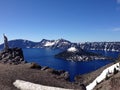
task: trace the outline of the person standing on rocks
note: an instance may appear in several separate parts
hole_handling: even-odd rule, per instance
[[[3,34],[4,38],[4,48],[5,50],[9,49],[8,40],[6,36],[4,35],[6,34]]]

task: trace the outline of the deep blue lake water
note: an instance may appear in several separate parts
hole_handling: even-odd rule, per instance
[[[57,70],[64,70],[69,72],[70,76],[70,81],[74,81],[74,78],[76,75],[88,73],[97,69],[103,66],[112,62],[114,61],[108,60],[96,60],[84,62],[73,62],[65,60],[54,58],[54,55],[62,51],[58,50],[44,49],[34,49],[30,48],[32,49],[23,49],[24,54],[25,58],[26,61],[31,62],[35,62],[42,66],[48,66]],[[119,53],[117,52],[110,52],[98,51],[94,51],[92,52],[97,52],[102,54],[106,56],[108,56],[117,57]]]

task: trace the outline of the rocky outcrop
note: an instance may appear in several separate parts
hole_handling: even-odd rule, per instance
[[[69,81],[70,76],[68,72],[63,70],[56,70],[47,66],[41,67],[43,66],[41,66],[36,63],[31,63],[31,64],[30,68],[33,69],[38,69],[42,71],[49,72],[47,73],[52,73],[53,74],[55,78],[63,80],[65,80]]]
[[[60,79],[66,80],[69,81],[69,77],[70,79],[69,74],[67,71],[61,70],[57,70],[44,66],[46,67],[42,67],[41,70],[44,71],[51,73],[56,76],[55,77],[55,78]]]
[[[52,74],[58,75],[55,77],[58,79],[63,79],[69,81],[69,73],[67,71],[61,70],[53,70]]]
[[[50,68],[46,66],[45,66],[40,69],[43,71],[45,71],[53,74],[54,76],[55,74],[55,78],[69,81],[69,77],[70,79],[69,74],[67,71],[61,70],[57,70]]]
[[[9,48],[8,41],[7,37],[3,34],[4,38],[4,50],[10,49]]]
[[[16,48],[18,47],[14,48],[11,48],[0,51],[0,62],[2,63],[6,63],[4,64],[8,63],[11,64],[15,64],[16,65],[21,63],[25,63],[25,62],[22,49],[20,48]]]

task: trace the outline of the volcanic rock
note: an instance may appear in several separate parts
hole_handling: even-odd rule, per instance
[[[26,61],[24,59],[23,52],[21,48],[16,48],[18,47],[14,48],[5,49],[1,51],[0,52],[0,62],[3,63],[15,64],[16,65],[21,63],[25,63]]]

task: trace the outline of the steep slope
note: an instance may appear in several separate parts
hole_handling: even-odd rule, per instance
[[[109,79],[104,81],[96,86],[93,90],[120,90],[120,72],[114,75],[110,78]]]
[[[112,63],[102,67],[103,68],[101,68],[97,70],[87,74],[81,75],[76,76],[75,81],[77,83],[84,84],[87,88],[85,89],[90,90],[120,90],[120,71],[119,73],[120,69],[120,64],[119,62],[117,63]]]
[[[107,78],[102,82],[97,85],[93,90],[120,90],[120,71],[119,73],[120,69],[120,66],[117,67],[119,69],[114,69],[113,75],[108,78]],[[118,61],[119,65],[120,65],[120,61],[119,63],[120,59],[120,56],[117,61]],[[115,67],[114,66],[114,68],[115,68]],[[118,70],[118,71],[117,72],[117,70]]]
[[[88,85],[86,87],[87,90],[93,90],[95,86],[96,86],[104,80],[107,80],[112,76],[116,74],[120,71],[120,64],[119,63],[115,63],[117,64],[114,64],[104,70],[103,71],[99,76],[96,76],[98,77],[94,80]],[[105,88],[105,90],[106,90],[106,89]]]

